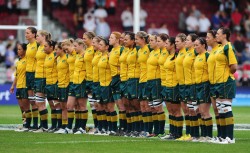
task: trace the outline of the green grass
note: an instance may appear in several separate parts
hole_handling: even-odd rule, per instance
[[[0,152],[3,153],[15,153],[53,153],[57,152],[62,153],[77,153],[81,152],[94,153],[147,153],[193,153],[197,152],[212,153],[240,153],[249,152],[250,136],[250,131],[235,131],[236,144],[224,145],[218,144],[186,142],[166,141],[162,141],[157,139],[139,138],[133,138],[117,137],[105,136],[83,135],[62,135],[46,133],[41,133],[37,134],[33,133],[20,133],[12,131],[0,131]]]
[[[21,114],[20,110],[18,106],[0,106],[0,124],[20,124],[21,122]],[[250,119],[249,121],[250,115],[250,107],[233,107],[233,111],[236,125],[237,124],[250,124]],[[88,123],[91,124],[93,123],[91,111],[90,107],[89,110],[89,118]],[[213,114],[213,112],[211,109],[211,113]]]

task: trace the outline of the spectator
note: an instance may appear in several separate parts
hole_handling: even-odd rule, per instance
[[[232,22],[233,26],[233,28],[236,32],[240,32],[241,30],[241,26],[240,26],[242,18],[242,16],[240,12],[239,12],[237,8],[235,10],[231,15]]]
[[[242,76],[239,81],[241,84],[241,86],[250,86],[250,78],[246,70],[243,70],[243,72]]]
[[[250,14],[245,21],[244,24],[244,26],[246,33],[247,38],[250,39]]]
[[[221,26],[228,28],[229,28],[230,24],[230,20],[226,14],[225,12],[221,12],[220,22]]]
[[[89,31],[90,33],[90,31],[94,32],[96,28],[95,19],[94,15],[90,12],[87,12],[84,16],[84,25],[83,26],[85,31]]]
[[[60,0],[61,5],[64,7],[66,7],[68,5],[69,1],[70,0]]]
[[[226,0],[225,3],[225,11],[227,16],[230,17],[232,12],[234,12],[234,11],[236,8],[235,2],[232,0]]]
[[[220,12],[224,12],[225,10],[225,0],[218,0],[220,1],[219,10]]]
[[[4,42],[0,39],[0,63],[4,62],[4,59],[6,58],[4,58],[6,50]]]
[[[68,33],[66,32],[62,32],[60,38],[59,37],[58,41],[61,42],[66,39],[68,39]]]
[[[206,14],[201,14],[201,15],[199,19],[199,33],[201,37],[206,37],[206,34],[209,29],[211,25],[210,21],[209,20],[205,15]]]
[[[200,17],[201,13],[200,12],[196,7],[196,5],[192,5],[191,8],[191,13],[192,11],[194,15],[198,20]]]
[[[245,13],[249,16],[250,14],[250,2],[248,0],[246,3]]]
[[[186,21],[187,11],[187,7],[185,6],[183,6],[182,10],[179,14],[179,16],[178,27],[181,32],[186,32]]]
[[[9,67],[13,66],[15,58],[15,54],[12,48],[11,49],[11,44],[9,44],[6,46],[5,61],[6,68],[11,68]]]
[[[188,33],[196,33],[198,29],[199,23],[197,18],[195,17],[193,12],[191,12],[189,16],[188,16],[186,20],[187,30]]]
[[[96,6],[99,7],[103,7],[104,9],[106,1],[107,0],[95,0]]]
[[[104,18],[100,18],[99,22],[97,24],[96,31],[96,35],[99,35],[104,37],[107,38],[109,37],[111,32],[110,29],[109,25],[108,24],[105,20]]]
[[[51,0],[52,9],[56,9],[60,7],[60,0]]]
[[[6,4],[5,0],[0,0],[0,10],[2,11],[6,11]]]
[[[212,25],[212,29],[217,30],[220,28],[220,13],[218,10],[212,17],[212,21],[211,19]]]
[[[77,29],[77,30],[81,30],[83,27],[84,18],[83,15],[83,8],[81,7],[79,7],[76,12],[75,12],[73,17],[74,23]]]
[[[242,64],[244,64],[249,63],[250,65],[250,49],[248,46],[244,51],[243,49],[242,58],[241,56]]]
[[[118,0],[106,0],[106,8],[109,15],[114,15],[116,11],[117,1]]]
[[[146,11],[142,8],[140,10],[140,29],[141,31],[145,31],[146,23],[146,19],[148,15]]]
[[[161,24],[160,28],[157,30],[159,34],[163,33],[169,35],[169,31],[167,27],[167,25],[168,24],[164,23],[162,24]]]
[[[106,18],[108,16],[107,12],[104,8],[104,7],[101,6],[99,7],[94,11],[94,15],[96,19],[96,23],[98,23],[101,18]]]
[[[242,54],[246,47],[246,46],[245,42],[240,34],[238,34],[234,43],[234,46],[236,50],[236,54],[238,58],[238,63],[241,64],[242,64]]]
[[[18,9],[17,8],[17,0],[8,0],[7,5],[7,6],[9,13],[19,13]]]
[[[158,34],[158,29],[156,27],[155,23],[151,23],[150,26],[147,31],[148,34],[156,34],[154,35]]]
[[[30,1],[32,0],[20,0],[19,5],[21,12],[25,13],[26,14],[27,14],[29,9],[30,9]]]
[[[132,31],[133,25],[133,16],[131,10],[131,9],[128,5],[126,9],[126,10],[123,11],[121,15],[121,18],[124,32],[125,31]]]

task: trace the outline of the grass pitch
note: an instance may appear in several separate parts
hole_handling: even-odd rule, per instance
[[[130,138],[120,137],[106,136],[84,135],[75,135],[71,134],[65,135],[45,133],[20,133],[12,131],[0,131],[0,153],[54,153],[56,152],[61,153],[77,153],[81,152],[86,153],[167,153],[194,153],[198,152],[209,153],[244,153],[249,152],[250,136],[250,131],[235,131],[236,143],[224,145],[220,144],[186,142],[168,141],[163,141],[158,139],[140,138]]]

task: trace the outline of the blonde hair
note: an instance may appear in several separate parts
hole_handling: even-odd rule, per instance
[[[136,33],[136,36],[140,37],[140,38],[145,40],[146,43],[148,43],[149,39],[148,40],[149,36],[145,31],[140,31]]]
[[[73,38],[68,38],[70,39],[65,39],[62,41],[62,45],[66,45],[69,46],[73,44],[74,40]]]
[[[78,38],[73,42],[75,42],[79,45],[82,45],[84,49],[84,51],[87,47],[83,40],[79,38]]]
[[[50,33],[45,30],[39,30],[38,33],[45,37],[46,40],[51,40],[51,36],[52,38],[51,34],[52,33]]]
[[[84,35],[85,35],[90,39],[92,39],[97,35],[93,32],[85,32]]]
[[[179,33],[176,37],[177,39],[177,37],[181,39],[182,43],[183,42],[185,41],[187,36],[183,33]]]

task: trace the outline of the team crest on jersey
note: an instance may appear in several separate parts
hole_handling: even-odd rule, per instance
[[[25,64],[27,62],[23,61],[22,64]]]
[[[158,56],[158,54],[153,55],[156,56]]]
[[[189,53],[188,56],[192,56],[192,53]]]
[[[106,59],[102,59],[102,61],[106,61]]]
[[[162,56],[165,56],[166,54],[167,53],[162,53]]]
[[[133,53],[135,52],[131,52],[131,55],[135,54]]]
[[[180,56],[184,55],[182,54],[184,53],[180,53]]]
[[[36,47],[32,47],[31,50],[34,50],[35,48]]]
[[[92,52],[90,51],[92,50],[88,50],[88,53]]]
[[[52,60],[52,56],[51,58],[50,56],[48,60]]]
[[[216,51],[213,53],[216,54],[218,52]]]
[[[203,61],[202,57],[201,59],[200,57],[199,61]]]
[[[147,51],[144,51],[144,54],[147,54]]]
[[[67,60],[62,60],[62,63],[65,63],[66,61]]]

